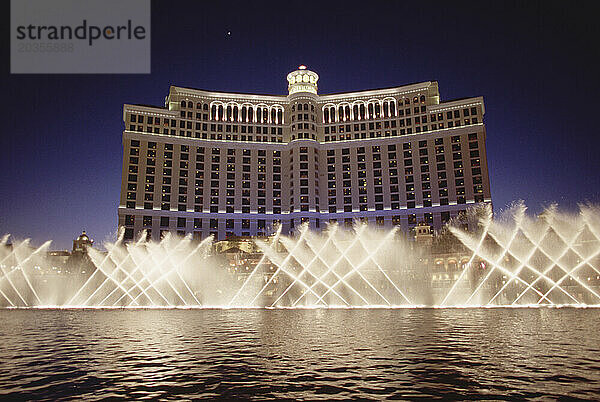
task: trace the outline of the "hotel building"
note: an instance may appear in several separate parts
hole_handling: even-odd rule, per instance
[[[421,221],[437,229],[472,204],[491,202],[486,152],[483,97],[477,97],[441,102],[437,82],[433,81],[390,88],[321,95],[317,91],[318,75],[302,66],[287,75],[288,95],[263,95],[217,92],[172,86],[163,107],[125,104],[123,111],[123,168],[118,219],[127,239],[133,239],[144,229],[150,238],[157,239],[166,231],[192,235],[199,239],[211,235],[220,241],[229,236],[270,236],[280,224],[284,233],[289,233],[306,221],[314,231],[323,229],[329,221],[348,227],[357,219],[384,227],[399,226],[406,234]]]

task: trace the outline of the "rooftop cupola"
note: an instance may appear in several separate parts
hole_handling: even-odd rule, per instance
[[[318,76],[315,72],[308,70],[305,65],[300,65],[296,71],[290,72],[287,76],[289,95],[300,93],[311,93],[316,95],[318,87],[317,86]]]

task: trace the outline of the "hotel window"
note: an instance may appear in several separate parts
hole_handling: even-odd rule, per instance
[[[125,225],[134,225],[134,219],[135,219],[133,215],[125,215]]]

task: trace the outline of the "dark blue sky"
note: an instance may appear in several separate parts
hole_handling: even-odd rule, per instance
[[[286,94],[285,75],[303,63],[320,75],[319,92],[324,93],[387,87],[437,79],[442,100],[483,95],[486,107],[487,147],[493,203],[498,210],[520,198],[536,213],[551,201],[572,209],[580,202],[600,202],[600,135],[597,122],[599,85],[596,61],[599,54],[600,31],[593,3],[515,2],[364,2],[360,3],[212,2],[153,1],[152,5],[152,75],[9,75],[9,9],[4,1],[2,88],[2,131],[0,135],[0,233],[10,233],[20,238],[31,237],[35,243],[54,238],[53,248],[70,248],[72,239],[84,228],[99,242],[116,230],[122,155],[122,104],[131,103],[162,105],[170,85],[225,91],[273,94]]]

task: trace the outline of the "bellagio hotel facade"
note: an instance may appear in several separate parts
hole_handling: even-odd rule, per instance
[[[342,227],[351,227],[356,220],[383,227],[399,226],[405,234],[422,221],[437,229],[473,204],[491,202],[486,153],[483,97],[477,97],[441,102],[437,82],[432,81],[390,88],[321,95],[317,91],[318,74],[302,66],[287,75],[289,95],[263,95],[217,92],[171,86],[164,107],[125,104],[123,112],[123,165],[118,225],[125,228],[125,239],[134,239],[145,229],[149,238],[157,240],[167,231],[200,239],[212,235],[219,241],[231,236],[269,236],[281,225],[282,234],[291,234],[304,223],[317,232],[335,221]]]

